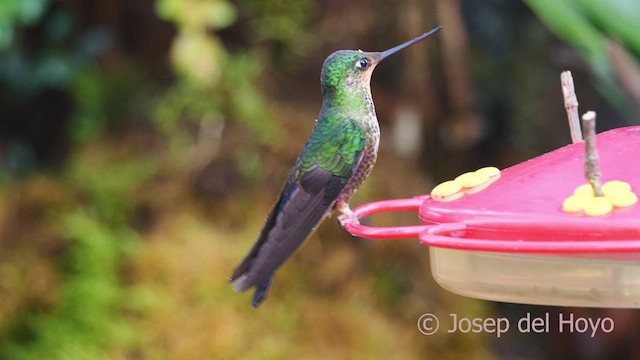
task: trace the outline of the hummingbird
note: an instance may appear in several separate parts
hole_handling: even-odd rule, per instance
[[[349,221],[358,221],[348,204],[351,197],[371,172],[376,161],[380,136],[380,130],[371,94],[370,81],[373,70],[383,59],[430,36],[440,30],[440,26],[411,40],[382,52],[364,52],[360,50],[339,50],[328,56],[324,62],[321,73],[321,87],[323,100],[319,115],[311,134],[295,163],[277,201],[268,216],[256,242],[229,279],[234,290],[240,292],[256,287],[251,304],[256,309],[265,298],[273,281],[275,271],[291,257],[314,231],[319,224],[335,210],[341,213],[338,219],[342,226]]]

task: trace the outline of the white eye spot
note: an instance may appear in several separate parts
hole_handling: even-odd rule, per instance
[[[370,63],[368,59],[366,58],[362,58],[356,62],[356,67],[362,70],[366,69],[369,67]]]

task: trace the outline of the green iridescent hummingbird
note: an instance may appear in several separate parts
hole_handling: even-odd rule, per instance
[[[336,210],[342,213],[338,218],[342,225],[346,220],[357,221],[348,204],[349,200],[371,171],[376,160],[379,142],[380,132],[370,88],[371,75],[377,64],[387,57],[430,36],[442,28],[438,27],[414,39],[382,52],[368,52],[348,50],[341,50],[333,53],[324,62],[321,74],[321,83],[323,102],[315,127],[290,173],[279,198],[268,217],[258,239],[242,262],[235,270],[229,280],[236,291],[245,291],[252,287],[256,288],[251,305],[257,308],[265,298],[272,282],[275,272],[304,242],[313,232],[322,220]]]

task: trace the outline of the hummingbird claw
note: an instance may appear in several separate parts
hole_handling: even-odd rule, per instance
[[[338,216],[338,220],[342,228],[344,229],[347,224],[359,224],[359,220],[355,214],[343,214]]]
[[[350,208],[346,202],[340,202],[337,207],[338,211],[342,214],[338,216],[338,220],[342,228],[344,229],[346,225],[351,223],[356,224],[360,223],[358,218],[354,212]]]

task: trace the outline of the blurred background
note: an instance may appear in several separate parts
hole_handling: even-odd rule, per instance
[[[281,270],[267,300],[258,311],[249,307],[250,293],[237,294],[228,286],[228,276],[254,242],[290,168],[310,132],[321,103],[319,75],[325,57],[337,49],[385,50],[441,24],[445,28],[437,35],[384,61],[374,72],[372,90],[382,130],[381,149],[376,169],[351,202],[352,207],[370,201],[428,193],[434,184],[485,165],[506,167],[570,143],[559,78],[561,70],[572,70],[581,113],[594,109],[598,114],[598,131],[637,123],[640,100],[640,2],[633,0],[403,0],[380,3],[368,0],[134,0],[3,0],[0,4],[0,359],[275,359],[298,358],[438,359],[639,358],[640,313],[632,310],[567,309],[494,303],[461,297],[439,288],[430,275],[428,249],[416,240],[378,242],[356,239],[341,230],[334,217],[324,222],[303,249]],[[593,338],[588,334],[518,334],[515,330],[499,340],[489,334],[421,334],[415,326],[419,315],[506,316],[513,320],[527,314],[571,312],[585,316],[612,316],[616,325],[614,333]],[[375,217],[377,225],[416,223],[415,214]]]

